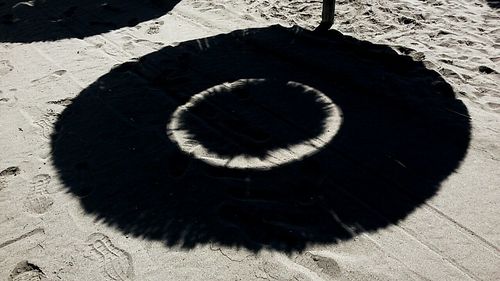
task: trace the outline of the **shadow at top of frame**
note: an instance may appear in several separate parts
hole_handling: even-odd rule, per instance
[[[38,0],[31,1],[9,0],[0,0],[0,42],[26,43],[40,41],[51,41],[69,38],[83,38],[104,33],[113,30],[128,26],[134,26],[142,22],[163,16],[173,8],[180,0],[131,0],[127,1],[113,0],[104,1],[100,0],[50,0],[46,1]]]
[[[500,0],[486,0],[487,4],[491,7],[493,8],[500,9]]]
[[[470,122],[467,109],[437,72],[427,69],[421,62],[397,53],[389,47],[358,40],[335,31],[320,34],[296,28],[272,27],[244,30],[188,42],[161,50],[115,68],[80,93],[61,114],[52,137],[52,152],[55,165],[69,192],[79,197],[86,212],[126,233],[188,248],[207,243],[244,247],[256,251],[265,248],[289,252],[302,250],[309,245],[335,243],[367,231],[374,231],[397,223],[438,192],[441,182],[457,169],[465,155],[470,141]],[[308,91],[294,92],[279,86],[293,80],[313,88],[327,96],[341,112],[341,124],[333,139],[309,156],[265,169],[238,169],[212,164],[187,152],[167,135],[167,127],[177,109],[192,100],[193,96],[217,85],[249,78],[266,79],[268,88],[243,93],[222,87],[178,119],[180,126],[197,142],[211,151],[210,157],[244,154],[263,157],[265,151],[310,140],[325,130],[325,104],[310,96]],[[257,150],[248,149],[249,142],[256,146]]]

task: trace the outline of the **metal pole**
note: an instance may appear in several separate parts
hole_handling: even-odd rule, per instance
[[[316,29],[320,31],[327,30],[332,26],[334,22],[335,4],[335,0],[323,0],[322,21],[320,25],[320,26]]]

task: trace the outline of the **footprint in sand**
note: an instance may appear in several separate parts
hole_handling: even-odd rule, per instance
[[[256,273],[256,276],[262,279],[267,280],[307,280],[304,275],[297,272],[291,269],[276,261],[270,259],[262,262],[259,266],[260,272]]]
[[[151,35],[159,33],[161,25],[163,25],[163,21],[158,21],[160,22],[155,22],[149,26],[146,32],[147,34]]]
[[[11,107],[15,106],[17,104],[18,98],[10,93],[13,91],[5,91],[0,90],[0,106],[4,106]]]
[[[19,175],[20,169],[17,167],[8,167],[0,172],[0,191],[5,188],[7,187],[7,181],[9,177],[16,176],[18,173]]]
[[[68,71],[63,69],[62,70],[58,70],[48,75],[32,80],[31,83],[36,84],[45,84],[54,81],[58,79],[62,76]]]
[[[123,45],[123,49],[127,51],[129,51],[133,50],[137,48],[142,48],[145,46],[154,50],[158,50],[162,48],[165,44],[161,42],[155,42],[147,40],[141,39],[136,39],[134,40],[129,40],[125,43]]]
[[[13,67],[8,60],[0,60],[0,77],[6,75],[12,71],[13,69]]]
[[[40,120],[34,122],[34,124],[41,128],[41,133],[44,138],[50,141],[50,137],[53,131],[53,125],[56,121],[58,117],[58,114],[52,110],[50,110],[42,116]]]
[[[43,272],[37,265],[30,263],[27,261],[20,261],[12,271],[7,280],[10,281],[35,281],[47,280],[44,273]]]
[[[259,267],[265,278],[279,280],[337,280],[342,279],[342,273],[340,267],[334,259],[318,254],[307,252],[306,253],[290,256],[279,254],[275,254],[270,257],[264,259],[263,263]]]
[[[60,105],[65,107],[71,104],[72,100],[72,98],[64,98],[62,99],[49,101],[46,103],[51,104]]]
[[[159,33],[159,26],[153,25],[154,26],[150,26],[147,30],[146,33],[150,35],[156,34]]]
[[[489,109],[495,112],[500,113],[500,103],[491,102],[487,102],[486,105]]]
[[[48,192],[47,187],[51,180],[50,176],[46,174],[41,174],[36,176],[31,180],[30,185],[30,193],[29,193],[25,203],[25,206],[28,212],[35,214],[42,214],[46,212],[50,209],[54,202],[54,200],[50,196]]]
[[[332,258],[317,254],[314,254],[310,252],[307,252],[298,256],[293,260],[297,263],[305,267],[319,275],[322,278],[326,280],[335,280],[341,276],[341,270],[337,262]]]
[[[99,267],[108,280],[132,280],[134,276],[133,263],[131,255],[127,252],[115,246],[107,236],[101,233],[92,233],[87,240],[89,247],[89,257],[93,260],[99,261]]]

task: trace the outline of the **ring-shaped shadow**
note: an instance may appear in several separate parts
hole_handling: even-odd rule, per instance
[[[169,12],[181,0],[148,0],[144,1],[138,0],[123,1],[117,0],[35,0],[31,1],[11,0],[0,0],[0,42],[25,43],[40,41],[51,41],[69,38],[83,38],[104,33],[113,30],[128,26],[134,26],[142,22],[160,17]]]
[[[188,103],[179,107],[172,115],[167,130],[167,135],[185,152],[196,158],[212,165],[244,169],[268,169],[307,157],[315,153],[331,140],[338,130],[341,122],[341,112],[327,96],[312,88],[293,81],[275,81],[267,79],[242,79],[234,82],[218,85],[192,97]]]
[[[470,138],[470,125],[467,109],[440,75],[408,57],[399,55],[389,47],[358,40],[335,31],[319,34],[296,28],[273,27],[244,30],[188,42],[147,55],[136,62],[126,63],[112,70],[79,94],[60,116],[52,140],[53,160],[69,192],[80,198],[83,208],[89,213],[126,233],[188,248],[211,242],[256,250],[267,248],[285,251],[303,250],[309,244],[334,243],[365,231],[373,231],[397,223],[435,194],[443,181],[459,166],[466,153]],[[248,78],[259,78],[283,82],[296,81],[324,93],[342,112],[342,124],[333,139],[311,156],[266,170],[235,169],[207,164],[180,150],[165,133],[174,111],[197,94],[217,85]],[[321,112],[304,113],[293,109],[271,123],[271,127],[259,126],[272,136],[279,133],[281,146],[314,136],[321,130]],[[231,114],[247,110],[247,103],[214,98],[215,109],[191,113],[205,122],[207,127],[220,132],[214,124],[213,114]],[[275,95],[269,90],[261,104],[276,104],[287,109],[286,91]],[[235,145],[226,155],[242,153]],[[257,114],[256,120],[276,109]],[[304,108],[322,108],[304,104]],[[225,142],[213,142],[216,147]]]

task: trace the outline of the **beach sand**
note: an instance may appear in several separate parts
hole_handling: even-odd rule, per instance
[[[0,1],[0,280],[499,280],[500,270],[500,8],[497,1],[475,0],[337,1],[335,23],[328,33],[312,32],[321,20],[321,1],[236,0],[204,1],[127,1],[4,1]]]

